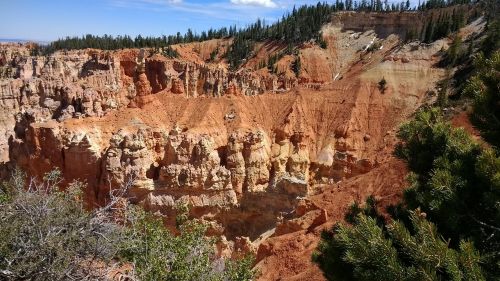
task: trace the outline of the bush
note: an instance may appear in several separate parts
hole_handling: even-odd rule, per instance
[[[387,82],[384,77],[379,81],[378,86],[378,87],[381,93],[384,93],[387,87],[386,84],[387,86]]]
[[[488,24],[487,29],[487,35],[486,37],[482,43],[482,49],[486,56],[489,56],[500,49],[500,19],[498,19],[498,15],[499,14],[495,15],[497,18],[493,20]]]
[[[177,58],[179,55],[177,51],[170,46],[168,46],[164,48],[162,53],[164,54],[162,55],[168,58]]]
[[[326,41],[323,39],[321,35],[320,35],[317,40],[318,44],[321,47],[319,48],[326,49],[327,49],[328,45]]]
[[[251,280],[255,274],[251,269],[253,261],[251,257],[238,261],[226,261],[215,256],[215,240],[204,236],[206,229],[204,225],[195,221],[188,221],[179,218],[179,235],[173,235],[165,228],[161,219],[149,215],[137,207],[129,216],[130,227],[126,229],[128,240],[125,241],[121,254],[126,260],[134,264],[137,276],[141,280],[243,280]]]
[[[462,40],[460,35],[456,34],[453,38],[453,39],[452,43],[447,51],[446,50],[445,61],[446,65],[455,66],[459,61],[464,54],[462,50],[461,51],[462,45]]]
[[[292,69],[294,72],[297,78],[298,77],[299,77],[301,69],[301,62],[300,57],[298,54],[297,56],[293,63],[292,64]]]
[[[478,55],[475,61],[476,74],[471,77],[467,82],[464,90],[466,95],[474,99],[473,108],[472,121],[481,131],[483,137],[488,141],[498,148],[500,148],[500,67],[500,51],[496,51],[489,59],[482,55]]]
[[[436,108],[419,112],[414,119],[401,127],[399,135],[403,143],[398,149],[399,156],[406,160],[411,171],[410,179],[410,187],[406,190],[404,195],[405,203],[409,209],[421,208],[436,225],[444,236],[451,239],[451,245],[457,246],[460,239],[464,237],[473,241],[484,256],[491,258],[489,266],[496,267],[494,259],[500,258],[500,237],[496,237],[500,227],[500,209],[498,203],[500,196],[500,186],[497,181],[500,176],[500,159],[493,149],[478,146],[463,129],[452,128],[450,124],[444,121]]]
[[[119,201],[124,199],[113,197],[109,205],[92,211],[84,210],[81,198],[83,185],[78,182],[71,183],[65,192],[59,191],[61,179],[60,170],[55,170],[45,175],[42,182],[32,180],[26,185],[25,174],[17,169],[10,180],[2,184],[0,207],[0,273],[0,280],[98,280],[107,279],[109,273],[118,266],[129,264],[133,269],[130,277],[134,280],[228,280],[242,281],[251,280],[256,273],[251,269],[253,263],[252,257],[232,262],[215,256],[215,239],[205,237],[205,226],[195,221],[188,220],[187,216],[180,216],[178,220],[180,234],[176,236],[167,230],[160,219],[146,213],[138,208],[131,207],[119,210],[124,212],[124,225],[118,225],[116,216]]]
[[[378,41],[376,42],[375,42],[369,46],[366,50],[368,52],[374,52],[378,50],[382,47],[382,44]]]
[[[210,62],[214,62],[219,52],[219,47],[218,47],[210,53],[209,63]]]
[[[10,197],[0,205],[0,268],[0,279],[11,280],[45,280],[90,279],[103,278],[107,273],[102,270],[96,270],[97,263],[107,262],[110,267],[111,260],[117,252],[117,246],[120,235],[120,228],[94,213],[85,212],[81,201],[74,199],[81,196],[81,190],[82,184],[78,182],[72,183],[66,192],[59,192],[57,184],[60,179],[60,172],[56,170],[44,176],[44,181],[40,183],[32,181],[28,187],[28,191],[24,190],[25,184],[24,173],[16,171],[11,180],[3,185]]]

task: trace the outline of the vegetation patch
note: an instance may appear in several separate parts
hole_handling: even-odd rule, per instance
[[[33,179],[28,183],[25,175],[22,171],[16,170],[9,181],[2,183],[0,190],[0,267],[0,280],[101,280],[110,278],[111,273],[120,272],[126,279],[139,280],[252,280],[256,274],[251,268],[253,264],[252,256],[235,261],[217,257],[215,253],[215,239],[205,236],[205,226],[200,222],[189,220],[185,212],[181,212],[178,221],[178,235],[174,235],[165,228],[161,219],[145,212],[140,207],[132,207],[122,203],[126,199],[112,196],[111,201],[107,206],[90,211],[85,210],[82,199],[82,183],[74,182],[64,191],[60,191],[61,173],[58,169],[46,174],[41,183]]]

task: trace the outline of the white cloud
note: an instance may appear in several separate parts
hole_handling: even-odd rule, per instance
[[[246,5],[261,6],[270,8],[274,8],[277,7],[276,3],[273,2],[273,0],[230,0],[231,2],[232,3],[238,5]]]
[[[168,13],[177,12],[182,13],[183,17],[186,21],[201,19],[195,15],[202,15],[208,26],[211,26],[210,19],[228,22],[227,25],[232,24],[242,27],[249,23],[253,23],[258,18],[266,20],[266,22],[271,23],[277,20],[287,8],[288,10],[292,5],[302,1],[310,1],[314,2],[319,0],[216,0],[199,2],[191,0],[106,0],[110,2],[111,6],[126,9],[146,10],[161,13]]]

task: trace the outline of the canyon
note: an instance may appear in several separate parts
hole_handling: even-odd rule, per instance
[[[250,252],[255,254],[261,280],[323,280],[321,272],[309,259],[322,231],[340,221],[351,203],[364,201],[371,194],[384,206],[398,202],[405,186],[406,166],[393,155],[398,127],[420,107],[434,101],[439,90],[436,83],[445,77],[446,70],[435,66],[452,41],[446,37],[429,44],[405,40],[404,35],[415,27],[416,13],[364,13],[344,12],[336,14],[322,29],[322,35],[327,44],[325,50],[313,42],[306,42],[278,60],[276,73],[257,66],[262,59],[284,50],[286,46],[269,42],[258,43],[252,56],[237,70],[229,70],[222,54],[210,61],[210,54],[217,49],[221,54],[233,43],[230,38],[174,45],[178,58],[168,58],[150,49],[129,49],[110,51],[92,49],[57,52],[49,56],[31,56],[30,45],[0,44],[0,175],[5,178],[16,165],[33,177],[38,177],[55,168],[61,169],[66,184],[78,179],[87,184],[85,194],[89,207],[105,204],[112,191],[126,185],[128,200],[162,216],[167,227],[175,226],[176,207],[188,203],[191,217],[200,219],[209,225],[208,235],[220,237],[219,248],[221,255],[237,257]],[[479,19],[470,23],[463,31],[464,40],[479,33],[485,24]],[[299,58],[301,70],[294,74],[292,63]],[[387,87],[378,85],[383,78]]]

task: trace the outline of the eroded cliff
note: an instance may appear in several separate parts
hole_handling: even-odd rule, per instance
[[[50,56],[30,56],[28,46],[0,45],[0,108],[0,161],[23,168],[33,176],[39,176],[55,167],[61,169],[67,182],[77,179],[87,182],[86,194],[90,205],[105,203],[111,190],[131,183],[127,195],[131,201],[149,210],[164,214],[166,225],[175,225],[176,205],[189,203],[191,216],[203,219],[210,225],[209,234],[222,237],[219,250],[222,254],[233,255],[248,251],[256,252],[263,279],[276,279],[282,276],[305,280],[311,274],[319,280],[321,275],[310,263],[308,256],[314,247],[321,228],[341,218],[346,206],[374,193],[385,203],[397,200],[403,186],[404,166],[392,156],[397,126],[420,106],[434,99],[435,84],[446,71],[435,67],[441,52],[451,43],[446,38],[430,44],[415,42],[403,43],[402,30],[412,23],[413,16],[397,16],[388,22],[385,15],[379,25],[367,26],[347,13],[323,28],[323,35],[329,46],[325,50],[312,43],[297,48],[296,56],[302,61],[302,70],[296,74],[289,68],[293,58],[285,56],[278,63],[284,70],[275,74],[263,69],[253,70],[259,58],[251,59],[238,71],[228,71],[222,57],[218,62],[206,63],[207,50],[194,55],[192,46],[177,46],[181,54],[179,59],[168,59],[149,50],[102,51],[98,50],[62,51]],[[271,270],[280,258],[290,262],[279,270]],[[210,49],[229,42],[207,42]],[[380,89],[379,82],[383,77],[387,83],[386,89]],[[260,50],[271,54],[277,50]],[[378,48],[370,48],[376,41]]]

